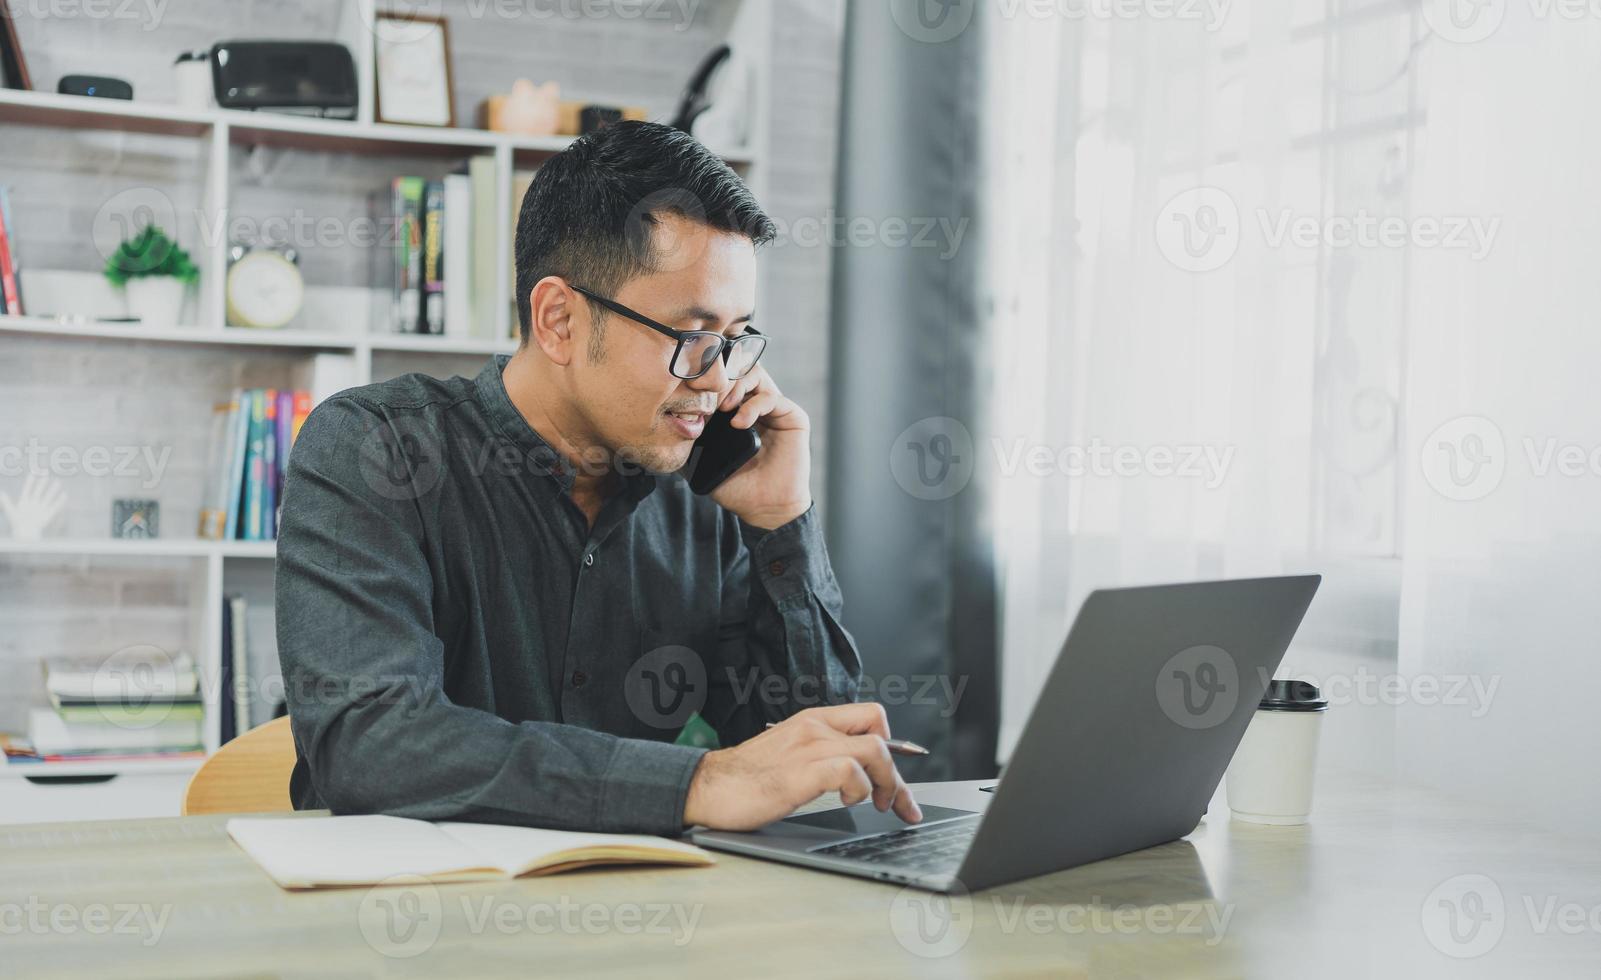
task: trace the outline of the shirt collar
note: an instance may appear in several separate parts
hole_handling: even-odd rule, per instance
[[[475,386],[479,403],[500,432],[522,450],[528,462],[530,472],[553,480],[564,493],[570,493],[576,477],[575,469],[553,446],[531,427],[512,402],[504,386],[502,373],[511,355],[498,354],[492,356],[476,379]],[[638,470],[624,475],[624,491],[634,503],[647,496],[656,488],[657,478],[648,472]]]

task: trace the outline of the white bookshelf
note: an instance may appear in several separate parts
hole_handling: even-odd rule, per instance
[[[187,758],[161,759],[116,760],[104,762],[89,761],[0,764],[0,780],[39,777],[54,779],[58,777],[105,777],[159,775],[191,775],[203,763],[204,759],[189,757]]]
[[[353,384],[375,380],[375,364],[437,374],[473,358],[514,351],[511,267],[513,175],[568,147],[573,137],[528,137],[464,128],[444,129],[386,124],[373,121],[371,43],[361,24],[372,16],[375,0],[344,0],[339,40],[351,47],[363,85],[356,119],[346,121],[227,110],[198,111],[149,102],[106,100],[0,89],[0,140],[28,126],[60,135],[127,133],[190,142],[200,170],[193,203],[225,223],[234,205],[238,174],[256,147],[345,156],[414,159],[419,169],[439,171],[476,155],[495,159],[499,251],[495,260],[498,297],[489,337],[449,337],[377,332],[346,328],[346,321],[314,322],[309,329],[258,330],[227,326],[224,288],[228,243],[226,234],[189,249],[202,274],[190,324],[128,323],[89,319],[0,315],[0,358],[8,345],[27,344],[26,350],[107,351],[140,344],[142,357],[181,359],[198,353],[243,364],[306,364],[327,354],[346,359]],[[104,561],[144,563],[187,582],[187,646],[201,672],[205,704],[205,749],[210,754],[219,745],[222,602],[226,594],[244,590],[252,603],[269,602],[275,542],[206,541],[163,507],[162,538],[135,541],[80,536],[24,541],[0,537],[0,565],[10,561],[53,562],[76,569]],[[726,37],[750,56],[753,75],[748,146],[716,149],[763,198],[768,187],[773,105],[774,15],[766,0],[727,3]],[[195,759],[0,765],[0,785],[19,785],[22,777],[89,776],[184,778],[200,764]],[[116,814],[117,778],[107,784],[109,813]],[[284,376],[301,388],[306,372],[296,367]],[[209,404],[174,406],[174,411],[208,412]],[[764,268],[758,290],[767,296],[769,272]]]
[[[0,315],[0,333],[64,339],[147,341],[176,344],[299,349],[309,352],[328,351],[351,353],[359,359],[366,353],[374,351],[412,352],[421,354],[486,355],[514,352],[517,342],[509,338],[501,340],[406,334],[340,334],[306,330],[270,330],[220,326],[145,326],[140,324],[105,322],[63,323],[54,318]]]
[[[194,538],[168,537],[151,539],[127,540],[108,538],[46,538],[35,541],[0,539],[0,555],[53,555],[87,557],[265,558],[275,558],[276,541],[219,541]]]
[[[144,102],[88,98],[45,92],[0,89],[0,121],[18,124],[104,130],[202,138],[223,130],[233,143],[352,153],[411,153],[421,155],[449,155],[466,151],[509,152],[519,163],[560,152],[573,142],[574,136],[528,136],[465,128],[441,128],[307,117],[223,109],[201,111]],[[732,166],[753,164],[756,154],[748,148],[724,149],[712,146]]]

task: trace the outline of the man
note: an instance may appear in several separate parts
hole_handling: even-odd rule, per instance
[[[276,623],[297,752],[291,790],[296,807],[605,831],[677,834],[689,825],[752,830],[830,789],[916,822],[922,816],[886,752],[887,722],[879,705],[853,703],[861,671],[809,491],[808,416],[773,384],[752,334],[757,249],[774,229],[736,174],[687,135],[659,125],[625,122],[580,139],[541,167],[522,203],[514,247],[521,344],[514,356],[493,358],[475,380],[409,376],[340,393],[319,406],[305,423],[291,457],[278,547]],[[762,451],[705,499],[692,494],[678,475],[713,409],[737,409],[733,426],[758,428]],[[714,751],[676,744],[687,694],[727,747]]]

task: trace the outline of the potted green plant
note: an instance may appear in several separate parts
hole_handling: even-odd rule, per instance
[[[113,285],[124,290],[129,315],[138,318],[145,325],[174,326],[180,323],[188,291],[198,280],[199,271],[189,254],[154,224],[147,224],[132,237],[124,241],[108,259],[103,273]]]

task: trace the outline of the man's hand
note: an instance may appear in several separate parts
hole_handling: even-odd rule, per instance
[[[884,741],[890,734],[883,707],[873,702],[809,708],[737,746],[705,754],[688,789],[683,822],[723,830],[753,830],[782,817],[825,792],[838,791],[845,805],[853,805],[871,797],[878,811],[892,809],[903,820],[914,824],[922,819],[921,811],[898,773]]]
[[[722,507],[735,513],[746,523],[764,529],[774,529],[804,514],[811,507],[809,439],[809,417],[796,403],[782,395],[764,368],[758,365],[727,392],[717,408],[721,411],[739,407],[731,423],[736,430],[756,426],[763,443],[758,455],[712,492],[711,498]]]

